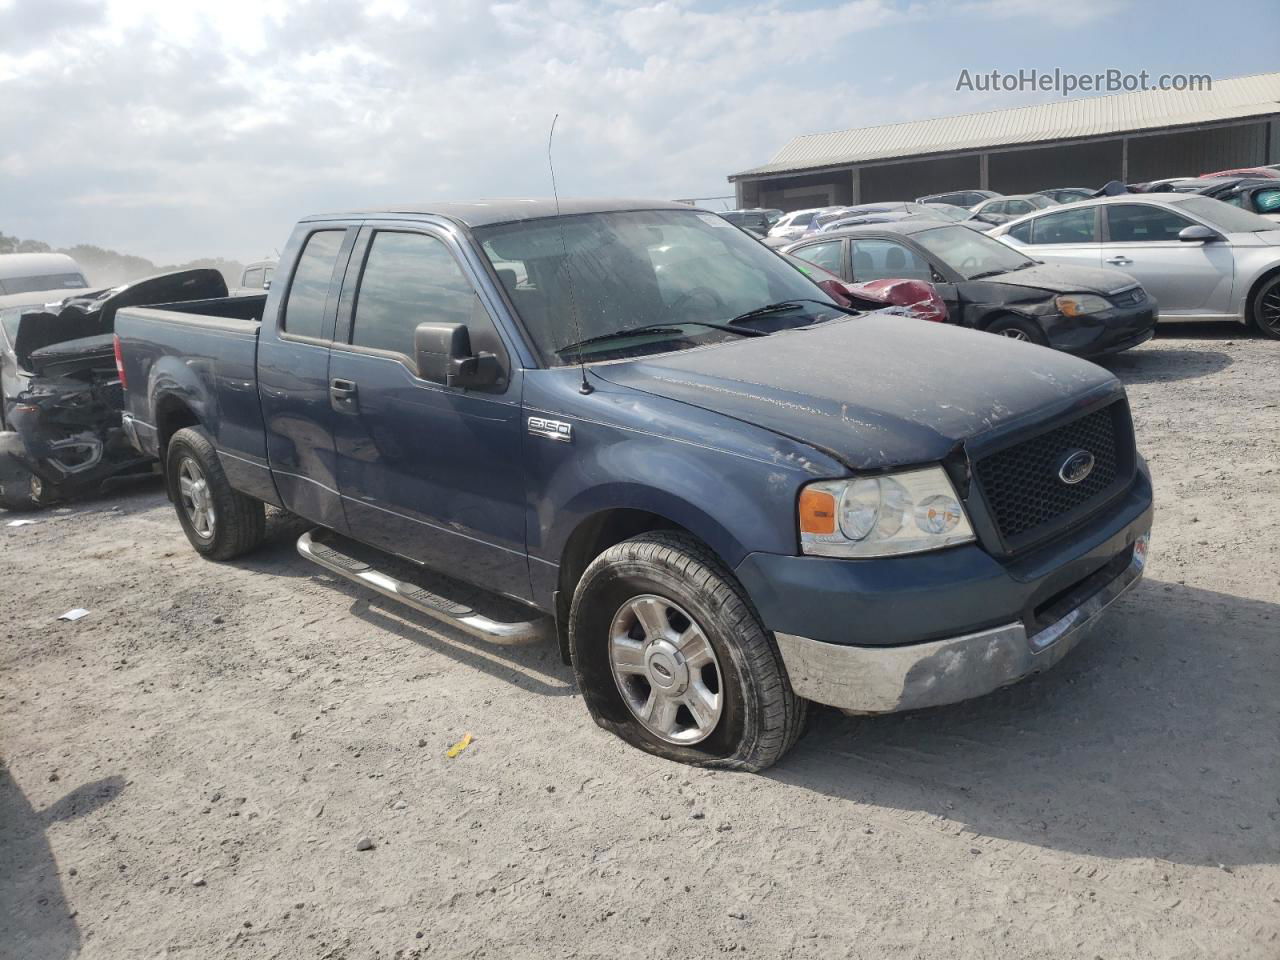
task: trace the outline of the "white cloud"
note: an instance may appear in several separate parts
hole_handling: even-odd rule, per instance
[[[254,256],[281,244],[295,218],[319,210],[414,200],[549,193],[544,147],[552,115],[558,111],[557,170],[562,194],[681,196],[729,193],[725,174],[764,161],[794,134],[947,112],[919,87],[870,96],[855,53],[870,44],[900,43],[938,11],[922,4],[859,0],[805,9],[768,0],[716,9],[676,0],[631,5],[583,0],[508,0],[500,3],[331,0],[277,4],[231,0],[205,5],[158,0],[20,0],[0,8],[0,129],[10,132],[0,144],[0,229],[57,243],[87,241],[167,260],[193,255]],[[849,63],[816,91],[806,66]],[[1018,15],[1019,0],[988,0],[998,15]]]

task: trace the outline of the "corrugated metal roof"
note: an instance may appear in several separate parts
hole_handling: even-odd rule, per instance
[[[731,175],[737,177],[810,169],[879,160],[1037,142],[1083,138],[1280,113],[1280,72],[1214,81],[1212,91],[1148,91],[1062,101],[1010,109],[801,136],[790,141],[767,164]]]

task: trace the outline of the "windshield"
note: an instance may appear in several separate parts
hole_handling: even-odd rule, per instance
[[[1035,262],[1003,243],[964,226],[946,225],[912,234],[912,239],[939,259],[942,263],[968,280],[1024,268]]]
[[[545,362],[554,366],[577,362],[578,350],[559,351],[572,344],[640,327],[662,327],[642,335],[583,346],[583,359],[590,361],[643,352],[658,352],[735,338],[735,332],[695,326],[698,322],[723,324],[751,310],[782,301],[811,301],[782,317],[790,327],[844,314],[819,287],[765,246],[715,215],[674,210],[645,210],[565,216],[476,228],[474,232]]]
[[[1056,205],[1054,200],[1049,197],[1041,195],[1028,195],[1025,199],[1038,209],[1044,209]]]
[[[20,277],[11,277],[0,280],[0,294],[6,295],[55,290],[88,287],[87,280],[79,273],[67,273]]]
[[[1212,198],[1200,196],[1193,196],[1180,203],[1176,207],[1203,219],[1226,233],[1241,233],[1270,231],[1278,229],[1275,222],[1253,213]]]

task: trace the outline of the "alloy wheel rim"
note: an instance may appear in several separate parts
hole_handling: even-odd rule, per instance
[[[1007,328],[999,331],[999,334],[1004,337],[1015,340],[1027,342],[1030,339],[1024,331],[1016,328]]]
[[[180,463],[178,475],[180,502],[193,530],[200,537],[207,540],[213,537],[216,519],[215,511],[210,490],[206,479],[198,463],[189,457],[184,457]]]
[[[666,598],[647,593],[624,602],[615,615],[610,628],[608,650],[611,671],[624,703],[646,730],[665,742],[683,745],[696,744],[713,734],[723,710],[723,679],[716,654],[704,630],[683,608]]]
[[[1280,333],[1280,283],[1275,283],[1265,292],[1260,301],[1259,318],[1262,324],[1272,331]]]

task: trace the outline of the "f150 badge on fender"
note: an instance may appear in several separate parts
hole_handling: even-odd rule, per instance
[[[567,442],[572,442],[572,425],[565,422],[538,417],[528,417],[528,429],[531,434],[542,437]]]

